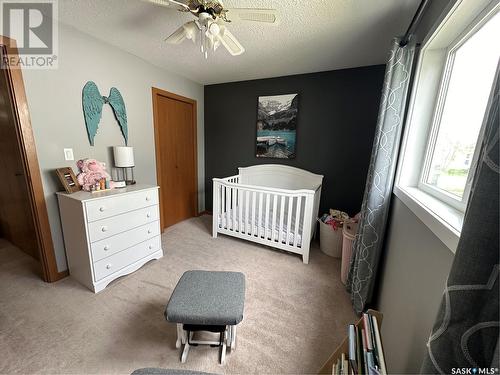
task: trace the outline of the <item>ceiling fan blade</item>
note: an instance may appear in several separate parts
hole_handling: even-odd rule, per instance
[[[198,29],[196,25],[195,20],[187,23],[183,25],[173,33],[165,39],[165,42],[172,44],[178,44],[182,43],[186,39],[190,39],[194,42],[196,41],[197,31]]]
[[[226,27],[222,27],[219,36],[218,34],[218,39],[223,46],[228,50],[231,55],[236,56],[243,54],[245,51],[244,47],[240,43],[235,37]]]
[[[160,6],[172,8],[173,7],[181,8],[186,11],[190,11],[190,10],[189,6],[179,1],[173,0],[143,0],[141,1],[146,2]]]
[[[278,15],[276,10],[272,9],[245,8],[229,8],[227,11],[227,16],[230,20],[234,21],[238,20],[259,22],[270,23],[272,24],[278,22]]]
[[[187,37],[187,33],[183,26],[179,28],[173,33],[165,39],[165,43],[166,42],[170,44],[179,44],[183,42]]]

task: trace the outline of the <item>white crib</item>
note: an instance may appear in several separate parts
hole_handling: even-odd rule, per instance
[[[310,242],[314,234],[316,219],[318,214],[323,176],[311,173],[302,169],[276,164],[268,164],[243,168],[239,168],[239,175],[221,179],[213,178],[213,237],[216,238],[218,233],[229,235],[302,255],[303,261],[306,265],[309,260]]]

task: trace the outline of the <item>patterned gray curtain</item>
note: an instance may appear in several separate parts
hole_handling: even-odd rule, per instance
[[[361,216],[357,234],[353,246],[353,252],[347,284],[347,289],[351,294],[351,299],[356,313],[362,312],[372,296],[375,278],[384,239],[400,143],[411,75],[415,52],[414,44],[410,43],[403,47],[399,46],[400,38],[395,38],[393,42],[389,60],[387,64],[377,126],[370,164],[361,211]]]
[[[453,368],[469,368],[472,374],[499,373],[498,352],[499,322],[499,285],[498,281],[499,271],[499,152],[499,107],[500,97],[499,66],[487,112],[484,137],[478,164],[473,183],[459,242],[436,321],[427,344],[427,354],[421,369],[421,373],[431,373],[450,374]],[[492,369],[488,373],[480,370],[485,368]]]

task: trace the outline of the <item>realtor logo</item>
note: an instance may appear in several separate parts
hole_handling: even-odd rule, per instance
[[[458,374],[459,375],[495,375],[499,373],[499,369],[497,368],[472,368],[468,367],[470,368],[452,368],[451,370],[451,374],[454,375]]]
[[[19,66],[23,68],[52,69],[56,67],[57,59],[57,5],[56,0],[42,0],[38,1],[34,0],[27,1],[23,0],[0,0],[2,36],[3,35],[15,40],[18,50],[19,58],[15,62],[10,55],[8,64]]]

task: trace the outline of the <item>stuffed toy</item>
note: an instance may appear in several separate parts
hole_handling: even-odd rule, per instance
[[[77,175],[77,179],[83,190],[87,191],[91,191],[91,187],[97,183],[103,178],[111,182],[110,176],[107,172],[105,168],[105,163],[100,162],[94,159],[82,159],[77,162],[77,166],[81,172]],[[112,184],[110,187],[113,188]]]

